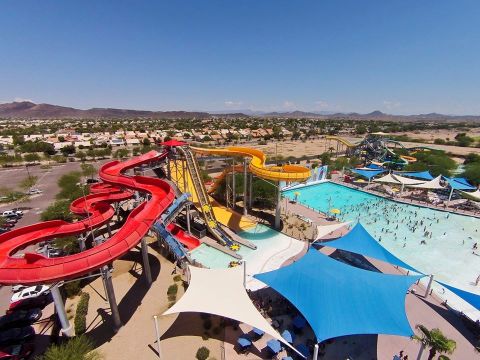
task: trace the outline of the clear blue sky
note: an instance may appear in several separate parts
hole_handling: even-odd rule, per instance
[[[97,107],[115,107],[160,110],[221,110],[225,109],[358,111],[367,112],[378,109],[386,112],[401,114],[435,112],[463,114],[480,114],[480,0],[244,0],[170,0],[144,1],[2,0],[0,4],[0,102],[23,99],[82,108]]]

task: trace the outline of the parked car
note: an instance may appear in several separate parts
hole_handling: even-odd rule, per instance
[[[48,304],[52,302],[52,297],[50,292],[48,295],[41,296],[29,298],[15,302],[10,304],[9,308],[6,312],[6,314],[10,314],[16,311],[27,309],[39,308],[41,309],[45,308]]]
[[[4,228],[0,227],[0,234],[2,234],[9,231],[9,228]]]
[[[9,327],[17,327],[29,325],[39,320],[42,315],[42,311],[38,308],[27,310],[27,309],[16,311],[11,313],[0,317],[0,329],[5,329]]]
[[[27,359],[34,351],[35,347],[33,342],[27,342],[29,343],[17,344],[8,346],[0,349],[0,360],[20,360]]]
[[[8,345],[21,343],[33,338],[35,334],[33,327],[29,326],[18,328],[13,328],[6,330],[0,332],[0,346],[4,346]]]
[[[99,181],[99,180],[94,178],[90,178],[86,180],[87,185],[88,184],[92,184],[100,182]]]
[[[6,219],[6,223],[11,223],[16,224],[18,222],[18,218],[16,217],[11,217]]]
[[[6,222],[1,226],[6,229],[9,228],[13,228],[15,225],[15,223],[12,223]]]
[[[19,216],[23,216],[24,212],[23,214],[23,211],[18,208],[14,208],[10,211],[12,211],[16,214],[15,215]]]
[[[42,194],[40,193],[44,192],[38,189],[31,189],[26,193],[29,195]]]
[[[19,292],[24,289],[30,286],[24,285],[18,284],[20,285],[13,285],[12,288],[12,292],[14,293]]]
[[[47,295],[50,293],[49,288],[48,286],[44,285],[39,285],[35,286],[32,286],[24,289],[19,292],[13,294],[10,302],[13,303],[22,300],[35,297]]]
[[[15,212],[11,210],[7,210],[2,213],[2,216],[6,218],[11,217],[16,217],[18,216]]]

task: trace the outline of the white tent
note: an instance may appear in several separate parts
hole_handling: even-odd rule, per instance
[[[397,184],[401,184],[401,182],[396,179],[393,175],[389,173],[389,174],[377,179],[374,179],[373,182],[384,183]]]
[[[301,355],[298,351],[289,344],[269,323],[260,313],[249,298],[244,287],[244,270],[243,266],[239,266],[227,269],[206,269],[189,266],[190,274],[190,283],[188,288],[180,300],[162,315],[166,315],[184,312],[199,312],[212,314],[236,320],[252,326],[261,330],[283,343]]]
[[[349,220],[348,222],[331,224],[332,225],[322,225],[324,226],[317,225],[317,229],[316,238],[314,242],[319,240],[334,231],[346,226],[351,223]]]
[[[441,189],[445,187],[440,184],[441,176],[442,175],[440,175],[435,178],[431,180],[420,184],[416,184],[408,185],[407,186],[411,188],[424,189]]]
[[[460,192],[463,196],[469,199],[476,201],[480,201],[480,191],[478,188],[475,192],[471,192],[461,191]]]

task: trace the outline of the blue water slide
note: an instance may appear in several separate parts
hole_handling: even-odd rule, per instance
[[[188,199],[191,195],[188,193],[184,193],[179,197],[173,201],[173,202],[170,206],[161,216],[162,223],[166,225],[173,220],[173,219],[177,214],[178,210],[180,210],[187,201],[188,203]]]
[[[179,259],[186,257],[188,258],[187,250],[183,246],[164,226],[159,220],[153,226],[158,236],[162,237],[170,248],[176,257]]]

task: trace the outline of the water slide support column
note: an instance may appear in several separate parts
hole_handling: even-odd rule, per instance
[[[147,243],[145,238],[142,238],[141,243],[141,248],[143,264],[143,269],[147,283],[148,286],[151,286],[152,282],[151,270],[150,267],[148,255],[148,248]]]
[[[235,167],[235,158],[233,158],[232,173],[232,196],[233,202],[232,209],[235,209],[236,205],[236,190],[235,185],[236,187]]]
[[[187,232],[190,236],[191,235],[191,231],[190,216],[190,205],[188,204],[186,208],[187,220]]]
[[[112,315],[114,326],[114,332],[116,333],[122,326],[122,324],[117,304],[114,291],[111,273],[107,265],[102,268],[102,275],[104,282],[109,303]]]
[[[248,186],[247,181],[248,181],[247,168],[247,159],[244,159],[244,194],[243,201],[244,209],[244,213],[245,217],[248,213],[247,208],[247,201],[248,197],[247,190]]]
[[[425,292],[424,298],[427,298],[432,286],[433,281],[434,277],[434,276],[432,273],[429,277],[429,281]]]
[[[57,314],[62,328],[62,332],[65,336],[70,337],[74,337],[72,326],[69,321],[66,313],[63,299],[61,294],[59,290],[58,283],[50,289],[54,303]]]
[[[249,179],[250,177],[249,188],[249,197],[248,206],[251,210],[252,209],[252,205],[253,189],[253,174],[250,174]]]
[[[279,230],[280,228],[280,219],[281,201],[281,195],[280,182],[278,182],[277,193],[277,197],[275,215],[275,229]]]

